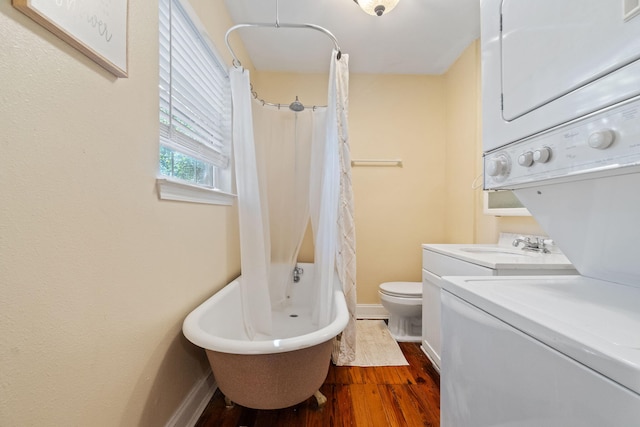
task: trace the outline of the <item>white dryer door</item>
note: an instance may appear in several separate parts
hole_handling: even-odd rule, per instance
[[[561,0],[516,1],[512,0],[482,0],[483,147],[485,152],[640,95],[640,15],[632,11],[640,8],[637,0]]]
[[[513,120],[558,99],[627,65],[640,58],[640,35],[630,36],[629,32],[637,32],[640,27],[632,22],[625,22],[620,0],[602,0],[587,2],[583,0],[537,0],[528,2],[518,1],[504,1],[502,12],[502,77],[504,102],[503,113],[505,120]],[[636,87],[635,94],[640,93],[640,87]]]

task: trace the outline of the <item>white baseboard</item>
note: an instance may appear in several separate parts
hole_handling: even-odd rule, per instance
[[[388,319],[389,315],[386,309],[380,304],[358,304],[356,307],[356,319]]]
[[[167,423],[164,427],[194,427],[207,405],[210,401],[217,388],[217,385],[211,372],[209,374],[198,381],[193,387]]]

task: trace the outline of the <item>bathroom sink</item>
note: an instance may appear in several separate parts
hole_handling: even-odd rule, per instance
[[[512,250],[504,248],[494,247],[465,247],[460,249],[460,251],[471,253],[488,253],[500,255],[521,256],[525,256],[530,255],[522,250]]]

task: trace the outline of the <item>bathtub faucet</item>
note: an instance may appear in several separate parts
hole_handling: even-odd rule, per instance
[[[301,276],[304,272],[303,268],[296,266],[293,271],[293,279],[294,283],[296,283],[300,281],[300,274]]]

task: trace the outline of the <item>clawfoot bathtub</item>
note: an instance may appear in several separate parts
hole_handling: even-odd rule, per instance
[[[247,337],[243,323],[239,282],[243,277],[236,279],[203,303],[188,315],[183,324],[183,334],[193,343],[205,349],[218,386],[227,399],[246,407],[258,409],[275,409],[289,407],[316,395],[320,407],[324,403],[318,390],[325,380],[329,366],[334,338],[346,327],[349,317],[345,299],[340,286],[336,282],[332,311],[332,323],[319,329],[312,323],[313,291],[313,264],[298,264],[305,270],[300,281],[293,284],[287,307],[273,312],[274,338],[252,341]]]

